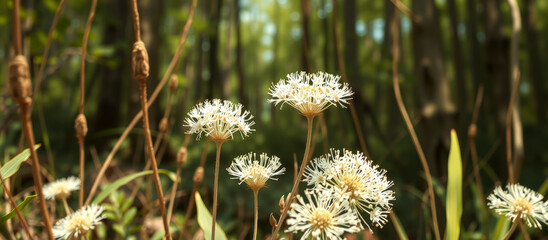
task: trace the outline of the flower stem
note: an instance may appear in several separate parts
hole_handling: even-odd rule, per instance
[[[223,141],[217,141],[216,144],[217,151],[216,152],[215,174],[214,181],[214,191],[213,202],[212,219],[212,223],[211,240],[215,240],[215,233],[217,208],[217,204],[218,184],[218,179],[219,171],[220,157],[221,147],[223,143]]]
[[[65,209],[66,214],[69,215],[72,213],[72,212],[66,200],[66,198],[62,198],[62,202]]]
[[[256,189],[258,190],[253,190],[254,194],[254,227],[253,240],[255,240],[257,239],[257,235],[258,217],[258,191],[260,190]]]
[[[312,130],[312,126],[313,120],[315,116],[306,116],[307,120],[307,140],[306,144],[305,151],[299,172],[294,182],[293,188],[285,207],[279,219],[276,227],[272,233],[271,239],[277,239],[277,234],[282,226],[291,204],[294,200],[297,194],[297,189],[305,169],[310,159],[310,150]]]
[[[521,218],[518,217],[517,220],[516,218],[510,229],[507,233],[504,238],[504,240],[508,240],[511,236],[514,231],[519,224],[520,221],[521,223]]]

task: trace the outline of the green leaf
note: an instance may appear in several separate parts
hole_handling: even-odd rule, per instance
[[[4,180],[10,177],[18,171],[20,167],[20,165],[30,157],[30,150],[27,148],[10,160],[0,169],[0,173],[2,177]],[[39,148],[42,144],[36,144],[34,147],[35,150]]]
[[[133,220],[137,213],[137,209],[135,207],[131,207],[126,213],[124,213],[122,221],[123,225],[126,226]]]
[[[139,177],[140,177],[151,174],[154,172],[151,170],[146,170],[148,171],[143,171],[132,174],[119,179],[112,183],[106,186],[102,191],[93,201],[93,203],[98,204],[101,202],[113,192],[118,189],[118,188]],[[170,171],[165,170],[163,169],[159,169],[159,173],[161,173],[166,175],[171,178],[169,175]]]
[[[401,230],[397,232],[400,240],[408,240],[408,237],[404,228],[401,222],[395,213],[394,211],[393,213],[393,217],[394,215],[395,220],[393,224],[399,228],[397,229],[400,229]]]
[[[177,177],[176,173],[165,169],[159,169],[158,172],[160,174],[166,175],[168,178],[174,182],[177,181]]]
[[[17,205],[17,209],[19,209],[19,211],[22,211],[25,207],[29,205],[33,199],[37,197],[37,195],[32,195],[25,198],[24,201]],[[9,213],[5,215],[0,218],[0,222],[4,222],[14,217],[16,213],[15,209],[12,209]]]
[[[448,178],[446,198],[446,208],[447,230],[447,240],[458,240],[460,232],[460,223],[462,212],[462,163],[459,143],[456,132],[453,128],[451,131],[451,144],[448,162]]]
[[[197,192],[196,191],[195,198],[197,213],[198,223],[200,227],[204,232],[204,236],[206,240],[210,240],[211,238],[212,221],[212,217],[209,211],[203,202],[199,193]],[[227,239],[226,235],[216,221],[215,234],[215,239],[221,240],[225,240]]]
[[[497,223],[492,235],[492,239],[497,240],[503,240],[510,227],[510,223],[505,216],[499,216]]]

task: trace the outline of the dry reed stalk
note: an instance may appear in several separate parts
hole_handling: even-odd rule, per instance
[[[410,134],[419,157],[426,176],[430,201],[430,205],[432,218],[432,222],[436,240],[441,240],[437,219],[437,213],[435,203],[435,196],[432,181],[432,179],[427,161],[413,126],[403,102],[399,85],[398,70],[399,54],[399,44],[398,46],[399,38],[399,11],[396,7],[391,28],[393,37],[392,42],[392,51],[393,55],[392,64],[392,68],[393,86],[396,100],[399,109]]]
[[[169,65],[160,82],[156,87],[150,98],[147,102],[147,109],[154,102],[171,74],[179,58],[182,48],[183,44],[184,44],[194,16],[194,11],[196,4],[196,0],[193,0],[190,10],[188,19],[181,33],[179,43],[174,55]],[[90,203],[106,171],[122,143],[128,135],[138,121],[139,121],[143,114],[142,109],[132,120],[126,128],[115,144],[113,148],[107,157],[96,177],[88,196],[84,205],[86,205]]]
[[[31,233],[29,228],[24,218],[17,207],[17,204],[14,199],[10,191],[5,183],[1,174],[0,175],[0,180],[3,187],[6,195],[7,195],[10,202],[15,211],[17,216],[21,223],[29,238],[29,239],[34,240],[34,238]]]
[[[517,72],[518,76],[517,75],[516,80],[513,85],[510,100],[508,107],[506,119],[506,144],[508,176],[508,182],[512,184],[513,183],[515,183],[514,174],[514,168],[512,160],[512,142],[511,144],[512,114],[514,107],[515,101],[520,80],[519,73],[520,72]]]

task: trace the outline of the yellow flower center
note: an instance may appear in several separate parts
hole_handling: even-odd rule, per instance
[[[339,179],[339,183],[340,187],[346,190],[345,192],[349,193],[351,195],[349,196],[351,200],[358,200],[361,196],[360,197],[360,192],[363,188],[363,184],[362,180],[363,179],[358,176],[352,175],[344,175]]]
[[[323,231],[329,227],[332,223],[332,218],[330,212],[325,209],[317,209],[312,213],[311,222],[312,224],[315,229],[319,229]]]
[[[528,214],[532,207],[531,203],[526,199],[525,198],[522,198],[518,199],[514,202],[513,207],[515,211],[520,218],[522,218]]]
[[[85,218],[84,216],[80,215],[79,216],[75,216],[70,222],[70,228],[76,230],[74,231],[79,233],[79,235],[83,235],[87,233],[90,227],[91,223],[91,219]]]

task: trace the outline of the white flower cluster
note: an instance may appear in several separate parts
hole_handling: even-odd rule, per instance
[[[313,116],[317,115],[330,106],[339,104],[342,108],[350,100],[353,93],[347,83],[341,84],[339,81],[341,77],[322,72],[308,74],[304,72],[296,72],[287,75],[287,80],[280,80],[277,84],[273,84],[269,90],[269,93],[273,98],[268,100],[276,105],[281,104],[282,108],[284,103],[296,108],[303,116]]]
[[[276,156],[268,157],[266,153],[261,154],[258,161],[255,153],[250,153],[235,158],[231,165],[227,170],[230,175],[235,176],[231,179],[239,179],[240,183],[245,182],[251,189],[255,191],[265,186],[267,180],[271,179],[278,180],[272,176],[282,175],[285,171],[285,168],[279,169],[281,165],[280,159]]]
[[[100,206],[94,204],[86,206],[58,221],[53,228],[53,234],[56,239],[68,239],[84,235],[90,230],[94,229],[96,225],[101,224],[101,220],[105,218],[105,217],[102,213],[104,209]]]
[[[506,187],[507,192],[499,186],[495,189],[493,193],[488,196],[488,206],[500,215],[504,215],[514,221],[518,218],[526,222],[529,227],[532,227],[542,229],[541,223],[548,224],[548,201],[543,202],[543,196],[540,194],[530,189],[517,184],[508,184]]]
[[[311,234],[313,239],[332,239],[341,240],[344,232],[353,233],[360,231],[360,221],[356,213],[352,211],[347,200],[349,194],[337,195],[330,191],[316,189],[316,190],[305,190],[306,202],[301,196],[297,196],[297,202],[291,204],[287,222],[289,226],[286,232],[294,232],[301,231],[305,233],[301,236],[301,240],[307,239]]]
[[[305,170],[303,181],[314,187],[312,188],[327,190],[332,189],[337,195],[348,194],[348,199],[350,206],[360,218],[365,225],[371,230],[371,228],[362,215],[363,212],[368,213],[370,221],[378,227],[382,227],[387,221],[387,214],[392,210],[392,203],[389,202],[395,199],[394,192],[388,188],[393,187],[393,182],[387,180],[386,171],[375,165],[360,152],[354,153],[343,149],[343,154],[338,150],[332,150],[330,154],[325,155],[315,159],[311,162]]]
[[[255,131],[250,127],[255,123],[250,120],[254,117],[248,111],[244,111],[242,104],[234,104],[227,100],[214,99],[212,100],[206,100],[196,106],[189,112],[188,116],[185,120],[185,126],[190,128],[187,134],[198,134],[197,139],[201,138],[202,133],[207,137],[213,141],[224,141],[233,139],[233,134],[239,131],[242,137],[247,136],[251,131]]]
[[[80,186],[80,179],[76,177],[72,176],[65,178],[59,179],[53,182],[48,183],[43,186],[42,189],[44,196],[48,200],[56,198],[60,199],[64,199],[70,196],[72,191],[79,190]]]

